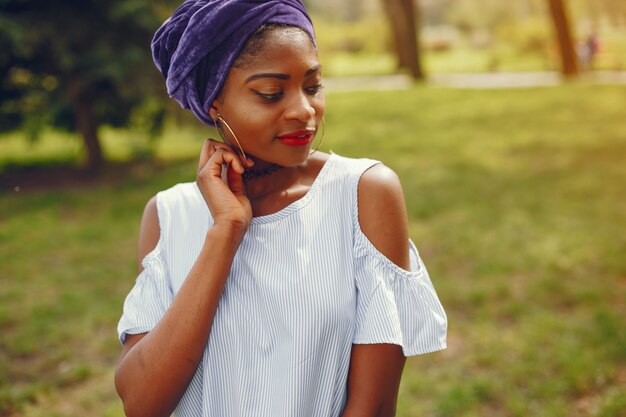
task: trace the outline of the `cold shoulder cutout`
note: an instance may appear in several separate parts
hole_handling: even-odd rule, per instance
[[[373,166],[378,165],[378,161],[363,159],[356,171],[356,185],[353,191],[353,200],[354,260],[354,274],[357,291],[357,303],[354,344],[392,343],[401,346],[405,356],[417,355],[446,349],[447,318],[444,310],[438,298],[425,266],[413,242],[409,238],[406,243],[409,254],[409,271],[401,268],[379,251],[363,232],[359,217],[358,182],[363,174]]]

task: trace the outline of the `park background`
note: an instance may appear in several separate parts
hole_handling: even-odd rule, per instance
[[[448,350],[408,360],[399,397],[398,416],[588,416],[617,417],[626,415],[626,114],[626,4],[620,0],[423,0],[412,2],[420,74],[403,64],[385,6],[406,7],[407,1],[310,0],[325,77],[328,114],[323,149],[349,156],[379,158],[399,174],[406,194],[411,234],[425,260],[449,318]],[[0,1],[0,385],[0,416],[123,416],[113,385],[113,374],[120,348],[115,331],[122,303],[136,276],[136,242],[142,209],[151,195],[178,182],[194,180],[197,153],[204,138],[217,135],[167,100],[162,81],[149,59],[149,37],[177,3],[172,1],[58,1]],[[590,35],[596,35],[600,45],[592,61],[579,59],[567,70],[552,10],[557,2],[565,9],[571,46],[580,59]],[[87,150],[96,138],[103,161],[93,160]]]

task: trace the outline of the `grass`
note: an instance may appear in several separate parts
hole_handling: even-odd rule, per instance
[[[427,74],[452,73],[519,72],[559,71],[559,59],[554,51],[519,52],[514,45],[502,42],[489,48],[481,49],[462,46],[440,51],[424,51],[422,56],[424,69]],[[322,50],[320,54],[321,58],[324,63],[324,74],[332,76],[376,75],[385,75],[397,73],[397,64],[396,57],[388,51],[373,53],[363,52],[353,53],[342,51],[326,52]],[[604,50],[600,52],[594,61],[593,69],[601,71],[619,71],[624,70],[626,63],[626,47],[621,45],[618,41],[626,42],[621,39],[617,39],[609,44]]]
[[[105,159],[116,162],[126,162],[130,160],[147,160],[154,158],[170,161],[174,160],[187,159],[197,151],[201,143],[198,138],[197,121],[192,121],[188,126],[171,123],[164,128],[163,138],[176,137],[176,140],[164,140],[152,139],[143,133],[130,130],[117,130],[105,127],[100,129],[99,133]],[[8,134],[0,138],[0,174],[4,171],[14,168],[51,166],[79,164],[84,158],[81,139],[77,134],[55,131],[45,131],[37,141],[28,141],[18,132]],[[207,136],[218,137],[216,132],[211,132]]]
[[[406,91],[329,94],[325,148],[345,155],[381,159],[399,173],[405,189],[411,234],[424,258],[449,317],[449,348],[443,352],[409,359],[402,383],[397,416],[585,416],[616,417],[626,415],[626,266],[626,198],[626,130],[621,109],[626,108],[625,86],[589,86],[579,84],[543,89],[479,91],[419,87]],[[47,416],[122,416],[112,385],[112,373],[119,350],[115,330],[123,298],[134,281],[136,236],[143,205],[156,191],[193,178],[195,167],[193,156],[204,134],[184,132],[181,147],[172,129],[158,146],[163,159],[171,149],[178,149],[177,161],[154,168],[146,164],[135,165],[122,179],[84,188],[0,192],[0,415]],[[110,152],[126,153],[120,139],[111,131],[106,141]],[[6,157],[6,142],[0,140],[0,153]]]

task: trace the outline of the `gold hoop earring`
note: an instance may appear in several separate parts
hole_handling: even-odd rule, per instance
[[[309,157],[310,156],[316,153],[319,149],[323,141],[325,133],[325,117],[323,116],[321,120],[322,132],[319,143],[313,151],[309,153]]]
[[[234,132],[228,124],[221,115],[222,114],[217,113],[215,124],[219,134],[224,142],[228,144],[228,140],[227,140],[222,127],[226,127],[231,135],[235,141],[241,153],[241,155],[245,162],[249,161],[241,145]]]

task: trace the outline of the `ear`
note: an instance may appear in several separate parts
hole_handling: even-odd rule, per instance
[[[219,112],[219,103],[217,99],[215,99],[210,109],[209,110],[209,115],[212,120],[216,120]]]

